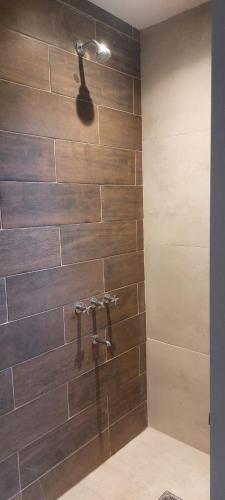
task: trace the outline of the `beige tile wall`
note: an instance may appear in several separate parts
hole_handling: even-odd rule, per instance
[[[146,287],[149,412],[150,425],[205,451],[209,450],[208,414],[209,410],[209,208],[210,174],[211,32],[211,5],[207,3],[202,6],[143,31],[142,36],[142,96],[143,118],[143,153]]]

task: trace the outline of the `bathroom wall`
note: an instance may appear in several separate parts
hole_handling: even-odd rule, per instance
[[[145,235],[146,303],[147,314],[149,411],[150,425],[206,452],[209,448],[209,290],[209,198],[210,174],[211,32],[211,8],[209,3],[145,30],[142,35],[142,95],[143,117],[143,155]]]
[[[16,500],[36,500],[57,498],[146,427],[145,324],[143,251],[140,82],[139,33],[130,26],[84,0],[45,0],[15,1],[0,0],[0,184],[1,206],[0,261],[0,499],[5,500],[15,495]],[[94,38],[107,43],[112,51],[112,57],[105,66],[95,62],[95,53],[90,52],[86,61],[79,61],[74,49],[74,41],[78,38],[85,40]],[[102,297],[106,290],[119,296],[119,304],[89,315],[75,316],[74,303],[95,295]],[[107,351],[104,345],[92,346],[92,332],[111,339],[113,348]]]

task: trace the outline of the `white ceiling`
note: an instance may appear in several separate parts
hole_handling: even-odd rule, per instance
[[[135,27],[139,29],[143,29],[151,25],[156,24],[177,14],[195,7],[206,2],[206,0],[92,0],[92,2],[99,6]]]

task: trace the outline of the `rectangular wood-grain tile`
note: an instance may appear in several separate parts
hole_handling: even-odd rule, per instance
[[[103,220],[118,220],[135,219],[143,217],[143,203],[142,188],[138,186],[102,186],[101,194],[102,202],[102,214]]]
[[[122,385],[139,375],[139,348],[135,346],[135,348],[111,360],[97,368],[69,383],[69,405],[70,415],[74,415],[96,401],[97,400],[107,394],[111,394],[111,397],[118,392]]]
[[[141,115],[141,80],[137,79],[135,79],[133,80],[134,84],[134,113],[138,115]]]
[[[16,454],[15,454],[8,458],[4,461],[0,463],[0,498],[3,500],[9,499],[18,492],[20,488],[19,483],[18,459]]]
[[[14,405],[13,389],[12,382],[12,374],[11,369],[6,369],[8,370],[0,371],[0,416],[8,412],[13,409]]]
[[[117,307],[108,305],[103,309],[97,309],[92,314],[86,315],[74,315],[75,303],[64,307],[65,335],[68,342],[76,338],[89,334],[94,331],[98,331],[98,330],[132,316],[136,315],[138,311],[137,296],[137,289],[136,285],[133,285],[110,292],[117,296],[119,300],[116,306]],[[101,300],[103,295],[102,294],[96,297]],[[90,304],[89,300],[86,300],[88,306]]]
[[[140,47],[138,43],[134,40],[115,30],[101,23],[97,22],[96,27],[96,36],[98,41],[106,44],[110,48],[111,52],[111,57],[107,64],[109,66],[116,69],[121,71],[135,76],[139,76],[140,72]]]
[[[9,315],[10,320],[16,319],[63,305],[78,301],[83,298],[99,293],[103,292],[103,270],[101,261],[90,262],[72,265],[46,270],[29,273],[7,278],[7,287]]]
[[[122,32],[132,36],[132,26],[119,18],[113,15],[107,11],[101,8],[88,0],[67,0],[67,4],[69,4],[91,16],[100,21]]]
[[[68,184],[46,183],[24,183],[4,181],[0,183],[0,187],[2,206],[2,220],[4,228],[13,228],[18,227],[50,225],[66,224],[97,221],[101,219],[100,192],[99,186]]]
[[[56,309],[46,313],[42,313],[31,317],[5,324],[0,327],[0,370],[14,365],[39,355],[44,352],[48,351],[57,347],[64,343],[64,334],[63,311],[62,309]]]
[[[97,145],[92,145],[66,141],[56,140],[56,164],[57,178],[59,182],[71,182],[91,184],[135,184],[135,153],[132,151],[109,148]]]
[[[146,310],[145,303],[145,284],[143,281],[142,283],[138,283],[138,297],[139,313],[141,313],[145,311]]]
[[[136,151],[135,156],[136,154],[136,184],[139,185],[143,185],[143,181],[142,166],[142,152],[140,151]]]
[[[105,397],[104,400],[99,401],[95,404],[71,419],[61,426],[46,435],[20,452],[19,456],[20,464],[20,474],[22,489],[30,483],[47,472],[52,468],[65,459],[79,448],[99,434],[108,427],[107,401]]]
[[[22,407],[15,410],[8,414],[1,417],[0,436],[1,445],[0,450],[0,460],[2,460],[17,450],[27,445],[45,433],[46,433],[58,425],[62,424],[67,418],[67,386],[63,386],[46,395]]]
[[[62,263],[67,264],[99,258],[111,255],[123,253],[136,250],[136,230],[135,221],[128,221],[124,222],[109,222],[73,225],[61,227]]]
[[[146,342],[140,345],[140,373],[146,372],[147,367],[146,364]]]
[[[94,38],[94,21],[88,17],[74,10],[70,9],[62,3],[54,0],[31,0],[27,3],[20,0],[14,0],[13,3],[6,0],[0,0],[1,20],[2,24],[12,29],[23,33],[32,37],[63,48],[68,50],[74,52],[74,41],[80,38],[85,40]]]
[[[107,350],[107,355],[108,359],[127,351],[132,348],[138,345],[146,340],[145,318],[145,314],[141,314],[132,318],[127,319],[108,327],[106,330],[107,332],[107,337],[111,342],[111,348]]]
[[[110,454],[108,431],[104,431],[89,443],[73,454],[60,464],[47,473],[38,480],[26,488],[23,492],[23,500],[48,500],[46,499],[57,500],[62,495],[70,489],[84,477],[96,468],[108,458],[109,458]]]
[[[0,68],[0,78],[10,81],[46,90],[50,90],[48,55],[48,46],[40,42],[27,37],[1,26],[0,35],[0,59],[1,63]]]
[[[6,322],[7,320],[7,309],[6,292],[6,288],[5,279],[3,278],[1,279],[0,280],[0,324],[2,324]]]
[[[99,122],[100,144],[108,146],[136,150],[136,149],[141,150],[142,145],[141,138],[141,117],[128,113],[107,108],[101,107],[99,109]]]
[[[50,48],[51,87],[53,92],[90,101],[90,98],[94,103],[130,112],[133,112],[133,85],[132,78],[128,76],[85,59],[81,59],[74,55],[64,51],[54,48]]]
[[[145,402],[129,413],[123,417],[110,427],[110,443],[112,454],[116,453],[120,449],[124,446],[132,439],[144,430],[147,426],[147,407]]]
[[[144,248],[144,232],[143,223],[143,219],[139,219],[141,220],[137,220],[137,249],[139,250],[143,250]]]
[[[0,114],[0,121],[2,130],[63,139],[74,140],[93,143],[98,142],[98,123],[96,106],[91,103],[86,101],[75,102],[75,99],[35,89],[12,83],[2,81],[0,84],[0,99],[1,103]]]
[[[31,181],[55,181],[56,179],[55,173],[54,152],[54,141],[51,139],[47,139],[22,135],[18,134],[4,132],[0,132],[0,180]]]
[[[33,270],[57,266],[61,263],[60,253],[59,232],[59,228],[37,228],[4,230],[0,231],[0,276],[7,276]]]
[[[139,29],[133,27],[132,30],[133,35],[133,39],[139,42],[140,44],[140,30],[137,30]]]
[[[146,400],[146,376],[147,375],[143,374],[130,381],[121,388],[118,393],[113,396],[114,397],[109,397],[109,421],[110,425],[114,422],[122,417]]]
[[[18,365],[13,368],[14,390],[16,405],[19,406],[43,394],[56,387],[65,383],[69,380],[73,379],[81,374],[90,370],[96,365],[103,363],[106,359],[106,349],[104,345],[100,345],[93,346],[91,337],[83,337],[83,338],[42,355]]]
[[[144,280],[144,255],[142,251],[133,253],[106,258],[104,261],[104,268],[105,284],[106,290],[109,290],[127,285],[132,283],[139,282]]]

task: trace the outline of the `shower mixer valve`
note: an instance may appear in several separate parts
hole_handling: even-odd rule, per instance
[[[103,302],[107,305],[114,304],[116,306],[118,304],[119,300],[119,298],[114,295],[112,295],[108,293],[106,293],[105,295],[104,293]]]
[[[104,301],[99,299],[95,297],[92,297],[90,301],[91,306],[90,304],[89,308],[93,310],[98,309],[103,309],[105,306]]]
[[[116,306],[119,300],[117,296],[109,294],[110,293],[105,293],[103,299],[99,299],[96,297],[92,297],[90,300],[90,305],[88,306],[83,302],[77,302],[75,305],[75,313],[81,315],[79,314],[84,314],[87,313],[88,315],[91,310],[92,312],[97,309],[102,309],[111,304]]]
[[[88,308],[86,304],[82,302],[77,302],[75,305],[75,312],[78,314],[84,314],[88,312]]]

